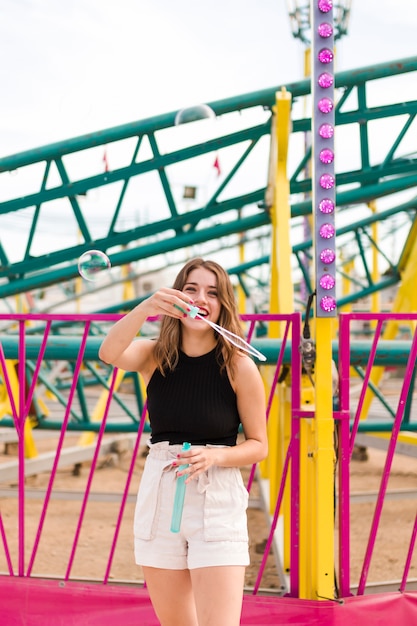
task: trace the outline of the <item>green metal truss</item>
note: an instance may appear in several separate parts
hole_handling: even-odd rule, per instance
[[[175,127],[175,112],[92,133],[6,157],[0,158],[0,178],[7,177],[8,197],[0,196],[0,298],[37,290],[59,283],[65,284],[78,276],[78,259],[83,252],[95,247],[110,254],[113,268],[152,258],[158,268],[158,259],[168,253],[225,239],[223,245],[232,247],[243,241],[269,240],[270,219],[265,196],[271,124],[276,93],[281,86],[208,103],[217,116],[209,137],[200,135],[200,122]],[[336,186],[337,209],[339,215],[338,244],[344,259],[353,258],[363,266],[352,280],[352,292],[338,303],[342,306],[397,283],[400,278],[399,264],[402,248],[392,253],[371,235],[372,224],[381,223],[385,234],[393,234],[400,219],[404,229],[411,228],[417,209],[417,198],[412,196],[417,186],[417,56],[379,65],[341,72],[336,75],[336,118],[337,134],[342,137],[354,137],[357,141],[349,160],[342,143],[337,153]],[[295,229],[311,214],[311,179],[306,175],[311,157],[304,138],[311,128],[311,118],[305,115],[302,104],[310,94],[310,81],[306,79],[283,86],[292,94],[293,103],[289,169],[291,214]],[[178,168],[196,169],[201,159],[217,155],[227,166],[222,176],[214,181],[209,198],[186,209],[173,179]],[[150,176],[155,193],[156,218],[140,216],[140,224],[133,224],[124,218],[126,211],[140,205],[131,190]],[[38,252],[37,241],[45,214],[58,228],[61,220],[71,220],[78,237],[63,247],[58,246],[55,237]],[[245,291],[249,292],[254,281],[261,280],[256,270],[269,263],[269,254],[260,245],[248,261],[227,269],[238,278]],[[305,235],[294,242],[295,282],[304,282],[311,290],[310,263],[312,256],[312,237]],[[86,204],[96,189],[109,197],[105,230],[96,236]],[[18,219],[21,214],[27,218],[20,232],[21,247],[13,248],[13,260],[3,235],[2,221],[11,215]],[[369,266],[369,252],[375,248],[389,268],[379,280],[373,282]],[[117,151],[117,163],[108,171],[103,171],[102,153],[107,149]],[[365,206],[371,201],[389,198],[391,205],[371,214]],[[398,89],[391,84],[405,79],[412,98],[404,101],[404,81]],[[385,145],[381,147],[381,135],[385,135]],[[343,276],[343,264],[338,263],[339,271]],[[385,134],[383,128],[395,129]],[[196,132],[188,132],[195,124]]]

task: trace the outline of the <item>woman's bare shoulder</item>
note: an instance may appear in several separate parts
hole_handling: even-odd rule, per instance
[[[251,357],[246,354],[240,352],[235,354],[232,360],[232,369],[233,373],[232,377],[229,370],[229,377],[234,388],[236,389],[246,385],[251,381],[256,380],[261,380],[260,373],[256,364]]]

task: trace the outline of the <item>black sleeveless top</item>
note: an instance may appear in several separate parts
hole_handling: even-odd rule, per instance
[[[235,446],[240,420],[237,408],[236,395],[231,385],[226,370],[221,374],[214,350],[200,357],[190,357],[180,351],[178,364],[173,371],[169,371],[163,376],[157,368],[153,374],[147,386],[148,406],[152,443],[167,441],[171,444],[181,444],[185,441],[198,445],[212,444]]]

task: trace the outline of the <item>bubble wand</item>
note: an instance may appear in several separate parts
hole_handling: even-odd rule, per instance
[[[198,319],[203,321],[213,328],[216,332],[222,336],[228,341],[240,349],[257,358],[261,361],[266,361],[266,357],[243,339],[237,335],[217,324],[198,314],[199,308],[194,306],[190,306],[190,311],[185,311],[180,307],[174,304],[174,307],[186,314],[193,319]]]
[[[175,493],[173,510],[171,522],[171,532],[176,533],[180,531],[180,528],[185,496],[185,487],[186,489],[185,481],[187,477],[186,475],[177,476],[176,483],[176,489]],[[191,444],[187,442],[183,442],[182,451],[186,451],[191,448]],[[188,465],[182,465],[181,469],[186,469]]]

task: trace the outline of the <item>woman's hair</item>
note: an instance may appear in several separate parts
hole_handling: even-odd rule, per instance
[[[243,333],[239,317],[233,285],[227,272],[216,262],[200,258],[196,258],[187,262],[185,266],[181,269],[174,282],[173,288],[181,291],[188,280],[189,274],[196,269],[203,268],[210,271],[217,277],[217,293],[220,304],[220,315],[216,323],[243,338]],[[179,319],[164,315],[162,318],[159,336],[156,342],[154,354],[158,368],[162,373],[168,369],[174,369],[178,361],[181,342],[182,325]],[[238,349],[220,335],[216,333],[217,339],[216,356],[221,368],[228,367],[233,373],[232,359]]]

